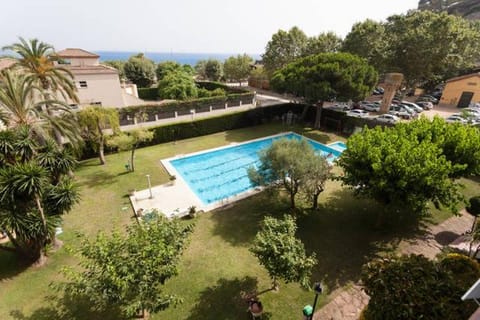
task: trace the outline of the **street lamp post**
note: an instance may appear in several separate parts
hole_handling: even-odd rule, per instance
[[[146,176],[147,178],[149,190],[149,195],[150,193],[149,199],[153,199],[153,197],[151,185],[150,175],[148,173]]]
[[[321,283],[318,282],[314,284],[315,297],[313,305],[313,307],[309,305],[305,306],[303,310],[303,313],[305,317],[304,319],[307,320],[312,320],[314,315],[314,313],[316,306],[318,298],[318,295],[322,293],[322,290]]]
[[[313,307],[312,314],[309,320],[312,320],[315,310],[318,298],[318,295],[322,293],[322,290],[321,283],[318,282],[314,284],[315,297]]]

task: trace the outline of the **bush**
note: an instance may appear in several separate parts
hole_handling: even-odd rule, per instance
[[[140,99],[147,100],[157,100],[158,98],[158,89],[155,87],[151,88],[138,88],[138,94]]]

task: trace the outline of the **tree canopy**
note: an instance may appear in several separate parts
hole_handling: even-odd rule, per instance
[[[180,69],[175,71],[169,72],[160,80],[158,84],[159,94],[160,98],[165,99],[185,100],[188,99],[195,98],[198,96],[198,92],[197,87],[193,78],[191,75]]]
[[[308,38],[302,30],[295,26],[288,31],[280,30],[277,33],[273,34],[271,40],[266,44],[265,53],[261,56],[266,70],[269,74],[273,74],[277,70],[278,70],[302,56],[307,45]]]
[[[141,129],[137,129],[130,131],[127,133],[119,133],[116,135],[110,137],[107,141],[108,145],[116,148],[121,151],[131,151],[130,162],[130,171],[135,172],[135,161],[134,163],[136,149],[140,146],[141,143],[146,142],[152,140],[154,135],[152,131],[143,128]]]
[[[329,175],[330,169],[325,158],[320,155],[315,154],[314,150],[305,139],[300,140],[283,138],[273,142],[270,147],[261,151],[259,157],[260,163],[257,169],[252,167],[248,169],[248,174],[250,179],[254,185],[259,185],[285,189],[288,193],[290,197],[291,209],[295,208],[296,204],[295,199],[297,193],[302,192],[313,202],[313,207],[316,208],[316,203],[318,196],[323,190],[324,184]]]
[[[148,87],[154,83],[155,77],[155,66],[154,62],[147,58],[141,53],[129,58],[124,67],[125,76],[131,81],[139,87]]]
[[[242,55],[232,56],[227,59],[224,63],[224,74],[227,81],[233,81],[241,83],[244,80],[249,76],[251,69],[251,64],[254,60],[246,54]]]
[[[157,81],[161,81],[168,73],[182,70],[183,68],[180,64],[174,61],[165,61],[158,63],[158,64],[155,71],[156,73]]]
[[[460,298],[480,276],[480,268],[477,262],[465,256],[451,253],[439,261],[433,261],[419,255],[404,256],[397,258],[386,258],[375,260],[364,265],[361,278],[366,292],[371,298],[366,309],[363,314],[365,320],[383,319],[385,320],[402,319],[467,319],[476,309],[476,304],[471,301],[462,302]]]
[[[126,62],[122,60],[109,60],[101,62],[106,65],[114,68],[119,72],[119,76],[120,80],[122,80],[126,79],[126,77],[124,69]]]
[[[343,40],[337,35],[333,32],[327,32],[325,33],[321,33],[320,35],[308,38],[307,43],[303,51],[302,55],[304,56],[313,55],[321,53],[332,53],[337,52],[341,49]]]
[[[480,157],[479,145],[475,143],[478,135],[478,129],[447,124],[444,120],[437,118],[432,121],[424,118],[410,123],[400,124],[392,128],[383,128],[365,129],[361,132],[350,137],[347,143],[348,147],[339,159],[338,164],[343,168],[344,174],[341,178],[342,182],[351,187],[356,194],[372,198],[385,205],[406,206],[416,212],[424,212],[429,201],[433,202],[437,206],[444,206],[456,212],[463,198],[459,191],[461,186],[455,178],[462,176],[467,176],[478,170],[478,161]]]
[[[419,85],[430,86],[467,70],[475,65],[480,49],[480,34],[477,24],[456,16],[450,15],[444,12],[440,13],[428,11],[412,11],[406,14],[390,16],[385,23],[377,23],[370,20],[354,25],[351,32],[347,35],[344,43],[343,50],[359,55],[365,58],[381,72],[401,72],[410,86]]]
[[[282,219],[276,219],[268,216],[263,220],[260,231],[257,234],[253,242],[253,247],[249,249],[258,259],[261,265],[266,268],[273,282],[273,288],[278,287],[278,280],[283,280],[287,283],[292,282],[297,282],[305,287],[309,287],[312,268],[316,265],[317,261],[314,254],[307,256],[303,243],[295,237],[297,226],[294,218],[286,214]]]
[[[5,130],[0,133],[0,143],[1,147],[0,158],[0,229],[5,231],[13,247],[5,246],[0,246],[0,249],[13,250],[29,261],[41,264],[46,260],[46,246],[52,243],[55,237],[55,228],[60,225],[62,215],[68,213],[79,199],[78,189],[67,173],[74,169],[76,162],[69,150],[65,148],[60,149],[53,140],[49,139],[42,145],[38,144],[33,138],[31,129],[25,124],[13,130]]]
[[[186,225],[177,220],[170,220],[157,212],[156,218],[144,223],[128,226],[126,234],[114,231],[110,237],[102,232],[93,240],[84,239],[79,252],[82,258],[81,264],[85,271],[75,271],[70,269],[66,272],[69,282],[63,285],[65,290],[74,295],[79,295],[88,299],[99,309],[118,307],[124,316],[129,317],[137,316],[140,312],[145,318],[148,313],[154,313],[165,309],[180,302],[180,298],[170,293],[165,292],[164,286],[167,281],[178,274],[178,264],[182,253],[189,241],[189,236],[193,229],[193,225]]]
[[[223,75],[223,67],[222,63],[218,60],[214,59],[209,59],[207,60],[199,60],[195,66],[195,70],[200,77],[206,80],[217,81],[221,79]]]

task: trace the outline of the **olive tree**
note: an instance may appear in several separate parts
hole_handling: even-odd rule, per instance
[[[179,297],[165,290],[164,286],[169,279],[177,275],[179,260],[189,240],[189,235],[193,229],[193,225],[186,225],[177,220],[170,220],[157,212],[156,219],[151,219],[148,223],[134,224],[127,227],[126,233],[114,232],[109,236],[102,232],[94,240],[84,239],[79,250],[81,261],[82,270],[66,269],[65,273],[69,281],[59,286],[70,294],[82,296],[89,300],[94,306],[100,309],[115,307],[119,308],[123,316],[132,317],[141,314],[143,318],[147,318],[149,313],[154,313],[165,309],[180,302]]]
[[[282,219],[278,219],[271,217],[267,217],[263,220],[260,231],[256,235],[250,250],[258,259],[261,265],[265,267],[272,281],[274,289],[278,289],[278,280],[283,280],[287,283],[292,282],[298,282],[305,287],[309,287],[309,282],[312,269],[317,262],[314,254],[307,256],[303,243],[295,235],[297,227],[294,218],[286,214]]]

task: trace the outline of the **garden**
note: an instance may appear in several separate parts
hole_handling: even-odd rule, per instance
[[[126,193],[130,188],[146,188],[146,174],[150,174],[154,185],[168,182],[168,176],[158,161],[179,153],[188,153],[274,134],[287,129],[276,123],[235,130],[138,149],[136,153],[136,172],[125,172],[124,164],[129,157],[128,153],[108,154],[106,165],[99,167],[97,158],[83,161],[74,173],[80,186],[81,202],[64,218],[63,232],[59,237],[65,245],[56,252],[49,251],[49,258],[45,266],[38,268],[21,265],[12,253],[1,251],[0,281],[0,317],[7,319],[119,319],[119,315],[111,310],[106,315],[94,310],[92,306],[55,290],[54,285],[65,280],[61,270],[66,266],[76,266],[80,260],[73,253],[78,246],[81,233],[92,238],[100,231],[124,230],[125,226],[135,223]],[[220,319],[247,319],[247,306],[240,293],[254,290],[263,291],[271,288],[271,279],[249,249],[263,219],[267,215],[278,217],[290,212],[288,197],[281,194],[276,198],[265,192],[240,202],[233,206],[200,215],[193,220],[195,227],[178,266],[179,275],[166,282],[164,291],[183,298],[183,303],[152,315],[151,319],[211,319],[213,313]],[[307,252],[316,254],[318,262],[314,268],[311,281],[323,281],[327,293],[321,296],[320,306],[328,300],[328,292],[360,279],[362,265],[372,259],[394,251],[401,240],[412,237],[419,232],[417,220],[406,217],[388,220],[382,229],[375,228],[377,212],[383,210],[382,206],[371,200],[355,198],[351,191],[341,186],[340,181],[328,181],[320,197],[318,210],[313,211],[305,209],[308,205],[299,203],[296,213],[298,228],[297,236],[305,243]],[[289,319],[299,316],[304,305],[312,302],[314,294],[294,283],[280,283],[280,291],[268,291],[260,296],[267,316],[273,319]],[[337,135],[295,126],[294,131],[321,142],[326,143],[344,139]],[[432,216],[424,221],[438,223],[451,216],[450,212],[435,209],[431,206]],[[463,192],[466,196],[472,196],[479,182],[462,178],[462,183],[466,186]],[[186,220],[181,223],[190,224],[192,220]]]

